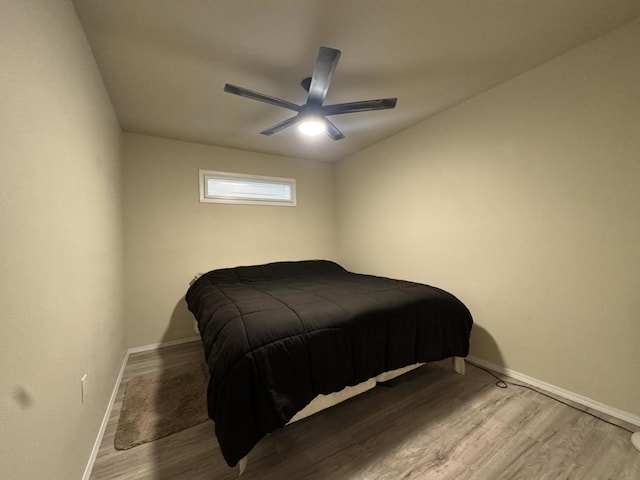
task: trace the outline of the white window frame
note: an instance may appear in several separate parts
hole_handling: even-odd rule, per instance
[[[212,171],[199,169],[199,185],[200,203],[244,204],[251,205],[291,206],[297,206],[296,193],[296,180],[292,178],[276,177],[255,175],[227,172]],[[291,192],[291,200],[284,200],[245,198],[239,197],[235,198],[207,195],[207,179],[214,178],[231,179],[239,181],[247,180],[252,181],[258,181],[266,183],[272,183],[290,186]]]

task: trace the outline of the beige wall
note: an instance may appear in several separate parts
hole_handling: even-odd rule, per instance
[[[477,323],[472,338],[472,354],[623,410],[640,415],[640,101],[640,20],[568,53],[337,164],[336,173],[339,208],[338,231],[340,258],[348,268],[436,284],[453,292],[469,305]]]
[[[74,9],[69,1],[0,1],[0,316],[0,479],[79,479],[83,474],[125,352],[122,283],[122,244],[119,145],[120,129]],[[88,398],[81,403],[80,377],[88,372]]]
[[[332,164],[322,163],[176,141],[134,134],[123,134],[123,155],[125,167],[125,217],[126,312],[129,347],[182,338],[193,335],[192,316],[185,307],[184,295],[194,274],[217,268],[285,260],[335,258],[335,239]],[[198,169],[202,169],[297,178],[297,207],[211,204],[199,204]]]

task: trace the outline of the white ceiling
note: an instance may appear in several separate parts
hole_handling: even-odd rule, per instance
[[[288,156],[336,161],[356,152],[637,17],[640,13],[639,0],[193,0],[75,0],[74,2],[120,122],[124,131]],[[319,46],[329,46],[343,51],[325,104],[398,96],[396,109],[331,117],[347,138],[334,142],[327,137],[308,139],[292,127],[268,138],[258,132],[292,115],[291,111],[222,92],[227,82],[300,104],[306,101],[306,93],[299,85],[300,79],[311,75]]]

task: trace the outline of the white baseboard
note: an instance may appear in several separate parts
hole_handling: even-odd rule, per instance
[[[89,459],[81,480],[89,480],[106,428],[117,394],[130,354],[155,350],[161,348],[188,343],[200,340],[200,336],[193,336],[181,339],[129,348],[124,356],[120,370],[118,375],[105,413],[95,442]]]
[[[90,457],[83,473],[82,480],[89,480],[106,428],[118,391],[121,380],[123,376],[128,359],[129,353],[127,352],[124,356],[114,387],[101,424],[99,429],[98,434],[93,446]]]
[[[470,364],[475,364],[537,388],[543,391],[556,395],[592,410],[627,423],[635,427],[640,427],[640,416],[618,409],[584,396],[556,386],[513,370],[503,367],[473,356],[466,357]]]
[[[144,352],[154,350],[165,347],[173,346],[196,341],[200,341],[200,336],[192,336],[186,338],[164,342],[157,343],[145,345],[129,348],[128,353],[129,354]]]

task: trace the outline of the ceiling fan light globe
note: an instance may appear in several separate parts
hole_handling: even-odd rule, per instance
[[[305,120],[299,123],[298,129],[302,134],[310,136],[316,136],[321,134],[326,131],[326,123],[322,119],[318,119],[314,118],[314,119]]]

